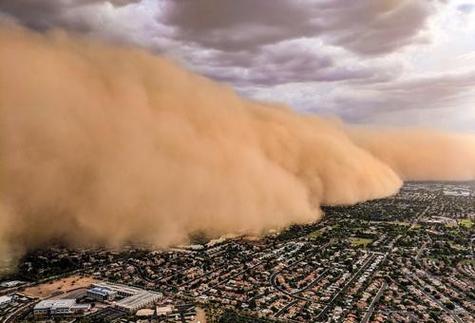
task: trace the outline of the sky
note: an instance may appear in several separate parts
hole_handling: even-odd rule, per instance
[[[0,0],[0,20],[19,23],[39,31],[60,28],[111,41],[144,47],[158,54],[165,55],[198,73],[226,83],[244,96],[260,100],[286,103],[299,112],[341,117],[349,123],[397,126],[419,126],[475,133],[475,0],[467,0],[208,0]]]

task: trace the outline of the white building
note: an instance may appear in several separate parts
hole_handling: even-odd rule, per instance
[[[0,283],[0,287],[9,288],[18,286],[23,284],[26,282],[15,280],[11,281],[7,281],[2,283]]]
[[[107,301],[115,299],[117,295],[117,291],[111,290],[110,288],[104,287],[92,287],[94,288],[90,288],[87,292],[87,296],[92,299],[99,301]]]
[[[120,309],[126,311],[130,313],[134,313],[138,310],[154,304],[157,301],[163,296],[161,293],[149,291],[139,288],[120,284],[116,284],[107,282],[93,283],[91,290],[95,288],[106,289],[114,292],[118,295],[124,298],[115,302],[115,306]]]
[[[117,293],[117,295],[125,297],[131,296],[139,293],[145,290],[138,288],[121,284],[118,284],[106,282],[101,282],[99,283],[93,283],[90,288],[99,288],[108,289]]]
[[[9,296],[0,296],[0,309],[1,309],[5,308],[13,302],[13,297]]]
[[[36,317],[53,316],[73,316],[84,313],[92,307],[88,304],[77,304],[75,299],[54,299],[52,300],[44,300],[35,305],[33,309],[34,314]]]
[[[157,305],[156,310],[157,316],[166,316],[170,314],[174,311],[174,308],[172,306],[168,305],[169,306],[164,306],[158,307]]]
[[[137,294],[123,299],[119,301],[115,304],[117,308],[124,310],[130,313],[133,313],[140,309],[144,308],[153,304],[159,300],[163,296],[159,293],[149,292],[144,290],[143,292]]]

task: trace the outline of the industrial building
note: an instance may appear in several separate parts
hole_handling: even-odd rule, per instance
[[[157,306],[156,308],[156,312],[158,317],[166,316],[172,313],[173,313],[174,309],[173,306],[169,305],[165,305],[167,306]]]
[[[162,293],[153,292],[138,288],[119,284],[115,284],[106,282],[99,283],[95,283],[91,285],[91,289],[87,292],[89,297],[89,291],[91,291],[94,296],[101,297],[105,290],[109,293],[115,293],[114,296],[117,295],[123,298],[115,302],[114,305],[118,309],[126,311],[130,313],[134,313],[138,310],[154,304],[156,302],[162,297]]]
[[[118,309],[124,310],[130,313],[134,313],[138,310],[154,304],[156,302],[163,296],[159,293],[149,292],[144,290],[143,292],[137,294],[123,299],[119,301],[115,304]]]
[[[34,306],[33,311],[35,317],[47,317],[49,316],[53,317],[58,316],[74,316],[78,315],[83,314],[91,308],[90,304],[78,304],[75,299],[54,299],[52,300],[44,300],[40,302]]]
[[[106,287],[92,287],[94,288],[90,288],[87,292],[87,297],[94,300],[101,301],[110,301],[115,299],[117,295],[117,291],[111,289]]]
[[[98,288],[107,289],[116,292],[118,296],[126,297],[134,295],[144,291],[143,289],[125,285],[106,282],[102,282],[98,283],[93,283],[90,288]]]

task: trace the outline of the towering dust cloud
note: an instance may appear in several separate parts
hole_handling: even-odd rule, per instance
[[[397,192],[403,179],[472,179],[475,174],[474,138],[429,133],[373,132],[351,128],[337,121],[299,115],[284,107],[245,100],[226,87],[186,71],[163,59],[141,50],[107,45],[58,33],[43,35],[12,27],[2,27],[0,34],[0,249],[29,248],[57,239],[73,244],[101,244],[116,246],[129,241],[149,242],[159,246],[165,246],[185,240],[190,232],[203,231],[212,234],[235,232],[258,233],[270,228],[281,228],[289,224],[319,220],[321,204],[347,204],[386,196]]]

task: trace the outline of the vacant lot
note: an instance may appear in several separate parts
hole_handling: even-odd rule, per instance
[[[60,295],[68,291],[75,289],[88,287],[96,280],[90,277],[83,277],[75,275],[48,282],[31,287],[25,289],[24,294],[28,296],[43,298],[47,298]]]

